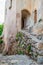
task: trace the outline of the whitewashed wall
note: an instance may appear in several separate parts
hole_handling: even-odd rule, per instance
[[[13,8],[9,9],[10,5],[10,0],[6,0],[6,8],[7,10],[5,16],[4,29],[4,40],[7,45],[8,41],[8,40],[12,35],[15,40],[16,33],[17,33],[16,20],[16,0],[12,0],[12,4],[13,2],[12,7]]]

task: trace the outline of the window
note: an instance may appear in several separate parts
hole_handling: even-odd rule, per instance
[[[9,9],[13,8],[12,7],[12,0],[10,0],[10,5]]]

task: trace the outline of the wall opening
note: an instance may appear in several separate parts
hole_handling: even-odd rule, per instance
[[[26,27],[26,21],[27,17],[30,17],[30,12],[27,10],[25,9],[21,11],[21,29],[25,29]]]

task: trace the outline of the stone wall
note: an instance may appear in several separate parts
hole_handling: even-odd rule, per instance
[[[30,52],[30,55],[31,55],[30,57],[38,62],[40,64],[40,63],[43,64],[43,41],[41,40],[41,42],[40,42],[40,36],[43,37],[43,36],[39,35],[38,36],[37,35],[35,36],[30,34],[31,34],[25,31],[21,31],[24,37],[24,38],[26,41],[25,41],[26,44],[31,44],[31,52]],[[38,39],[37,38],[38,38]],[[27,40],[26,39],[27,39]],[[37,39],[37,40],[36,40]],[[39,40],[39,41],[38,40]]]

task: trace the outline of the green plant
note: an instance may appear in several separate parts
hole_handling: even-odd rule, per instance
[[[17,52],[20,56],[21,54],[24,55],[24,52],[21,50],[17,50]]]
[[[31,52],[31,45],[28,45],[27,48],[28,53]]]
[[[17,42],[18,40],[23,38],[23,35],[20,31],[18,34],[17,32],[16,38]]]
[[[2,34],[4,25],[2,24],[0,24],[0,37]]]
[[[43,20],[41,19],[40,18],[38,22],[41,22]]]
[[[2,24],[0,24],[0,37],[2,34],[4,25]],[[3,42],[2,38],[1,40],[0,38],[0,44],[4,43]]]

